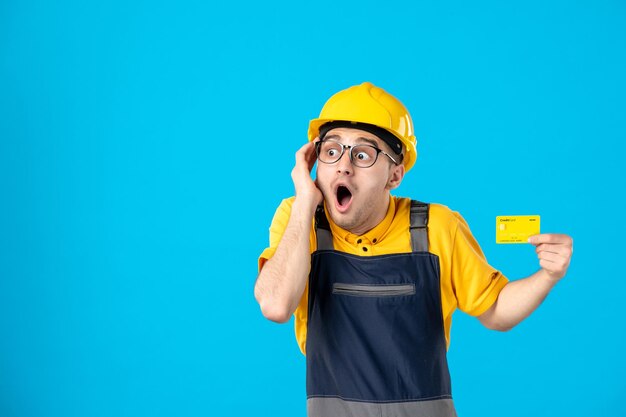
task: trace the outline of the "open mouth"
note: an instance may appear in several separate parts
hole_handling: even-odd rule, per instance
[[[336,196],[338,208],[342,211],[346,210],[349,206],[352,199],[352,192],[346,187],[342,185],[337,187]]]

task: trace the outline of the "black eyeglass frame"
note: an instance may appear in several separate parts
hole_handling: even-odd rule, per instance
[[[321,162],[327,164],[333,164],[337,162],[342,158],[344,153],[346,149],[350,149],[349,156],[352,165],[361,168],[368,168],[374,165],[378,159],[378,155],[381,153],[388,157],[396,166],[400,164],[390,155],[388,153],[377,147],[369,144],[365,144],[345,145],[341,143],[334,140],[322,140],[315,143],[315,148],[317,159]],[[352,149],[356,147],[364,147],[364,146],[372,148],[376,151],[376,156],[371,164],[367,166],[356,165],[354,161],[353,156]],[[319,155],[321,145],[326,142],[334,143],[342,147],[340,154],[335,161],[331,162],[326,162],[321,160]]]

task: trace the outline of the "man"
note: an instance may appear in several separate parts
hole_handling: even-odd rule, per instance
[[[487,263],[467,224],[460,215],[439,204],[426,204],[390,195],[413,165],[417,157],[411,117],[405,107],[394,97],[368,82],[336,93],[324,106],[319,118],[310,122],[309,142],[296,153],[296,162],[291,174],[297,195],[282,202],[275,215],[270,230],[270,246],[261,254],[255,296],[265,317],[284,324],[294,313],[296,335],[300,348],[307,358],[307,408],[309,416],[455,416],[446,357],[452,314],[457,307],[476,317],[488,328],[503,331],[511,329],[539,306],[551,289],[565,274],[571,258],[573,241],[566,235],[542,234],[531,237],[530,243],[535,245],[541,269],[527,278],[511,282]],[[315,182],[309,175],[318,160]]]

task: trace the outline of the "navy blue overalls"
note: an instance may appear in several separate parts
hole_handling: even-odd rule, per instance
[[[428,252],[428,204],[412,201],[410,222],[412,253],[406,253],[363,257],[333,250],[331,232],[323,207],[318,208],[316,215],[317,250],[312,254],[309,282],[306,353],[307,367],[307,409],[309,417],[332,417],[355,416],[397,417],[410,416],[447,417],[456,415],[451,396],[451,385],[446,356],[446,345],[442,315],[439,264],[438,256]]]

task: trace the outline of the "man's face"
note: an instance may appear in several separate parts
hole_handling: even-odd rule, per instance
[[[375,163],[370,168],[363,168],[352,165],[348,149],[346,149],[340,160],[332,164],[328,164],[317,161],[317,184],[322,192],[331,218],[337,225],[355,234],[363,234],[377,225],[385,216],[389,201],[389,191],[399,185],[404,175],[404,168],[402,164],[396,165],[386,156],[381,153]],[[346,128],[337,128],[329,131],[323,139],[339,142],[344,145],[351,145],[364,144],[376,146],[394,157],[396,156],[383,141],[376,136],[368,132],[356,129]]]

